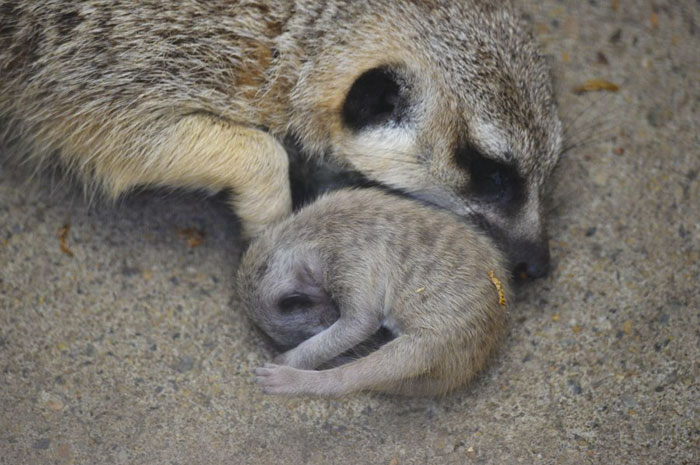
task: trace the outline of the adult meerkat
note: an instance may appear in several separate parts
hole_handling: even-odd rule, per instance
[[[532,277],[545,274],[549,257],[540,204],[545,183],[559,156],[561,130],[547,68],[518,11],[508,1],[492,0],[325,0],[224,0],[198,1],[88,0],[73,2],[58,0],[0,0],[0,115],[10,139],[22,141],[28,153],[42,161],[57,160],[114,198],[137,186],[149,185],[232,191],[231,204],[241,219],[245,234],[253,236],[290,213],[290,191],[284,138],[293,138],[308,156],[322,156],[361,173],[367,178],[479,222],[504,245],[513,264],[522,266]]]
[[[243,257],[237,275],[237,294],[244,309],[257,324],[280,345],[293,348],[278,357],[275,364],[257,369],[258,380],[268,393],[297,395],[302,394],[337,396],[360,390],[371,390],[412,395],[441,395],[464,384],[481,369],[499,341],[506,324],[506,285],[497,279],[506,277],[505,261],[493,241],[453,215],[377,189],[340,190],[326,195],[272,228],[253,242]],[[363,342],[378,331],[383,325],[397,337],[370,354],[348,364],[322,371],[312,370]]]

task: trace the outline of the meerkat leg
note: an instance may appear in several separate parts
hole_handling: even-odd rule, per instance
[[[404,380],[398,383],[377,389],[379,391],[389,394],[418,397],[425,396],[438,396],[443,395],[453,388],[457,387],[457,383],[437,378],[430,377],[429,375],[422,375],[417,377]]]
[[[379,329],[381,322],[378,318],[353,319],[345,317],[341,317],[327,329],[306,340],[294,348],[282,354],[275,359],[276,364],[303,369],[312,369],[338,356],[366,340]]]
[[[265,227],[291,214],[291,196],[288,169],[288,156],[283,146],[271,135],[256,129],[237,125],[203,114],[193,114],[182,119],[169,130],[157,135],[151,144],[158,150],[150,156],[136,159],[130,158],[123,163],[111,164],[101,175],[106,181],[108,190],[117,195],[137,185],[154,185],[203,189],[214,192],[229,189],[233,192],[231,203],[242,222],[244,236],[251,237],[260,233]]]
[[[257,380],[264,387],[264,392],[272,394],[299,395],[306,394],[324,396],[341,396],[352,392],[364,390],[390,391],[406,380],[423,375],[433,366],[439,358],[441,342],[439,335],[425,333],[420,335],[414,334],[404,334],[369,355],[349,364],[323,371],[302,370],[297,368],[269,364],[256,370]]]

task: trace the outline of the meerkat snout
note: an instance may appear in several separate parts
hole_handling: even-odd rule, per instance
[[[541,278],[547,275],[550,271],[551,265],[549,249],[547,245],[528,243],[515,245],[516,252],[511,259],[512,263],[511,267],[514,279]]]

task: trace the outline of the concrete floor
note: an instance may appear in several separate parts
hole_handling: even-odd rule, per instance
[[[472,386],[442,400],[359,395],[340,400],[287,399],[264,396],[253,382],[252,369],[273,357],[273,351],[238,310],[229,306],[237,254],[236,224],[221,201],[191,195],[139,194],[116,206],[87,203],[75,189],[49,183],[48,177],[26,181],[27,168],[0,163],[0,464],[142,463],[165,464],[487,464],[536,463],[683,464],[700,463],[699,367],[700,343],[700,111],[700,9],[696,0],[531,1],[528,10],[545,51],[552,56],[563,118],[571,125],[572,140],[588,143],[565,154],[552,185],[550,227],[555,268],[550,277],[527,286],[512,313],[510,335],[489,369]],[[621,86],[617,93],[574,94],[573,87],[591,78],[606,78]],[[73,256],[60,250],[58,229],[70,223],[66,244]],[[191,249],[187,239],[198,241],[186,228],[204,231],[202,244]]]

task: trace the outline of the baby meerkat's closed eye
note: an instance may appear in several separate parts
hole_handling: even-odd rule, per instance
[[[313,303],[311,297],[307,295],[299,293],[293,293],[288,295],[281,298],[278,302],[278,307],[281,313],[289,313],[297,311],[306,311]]]

